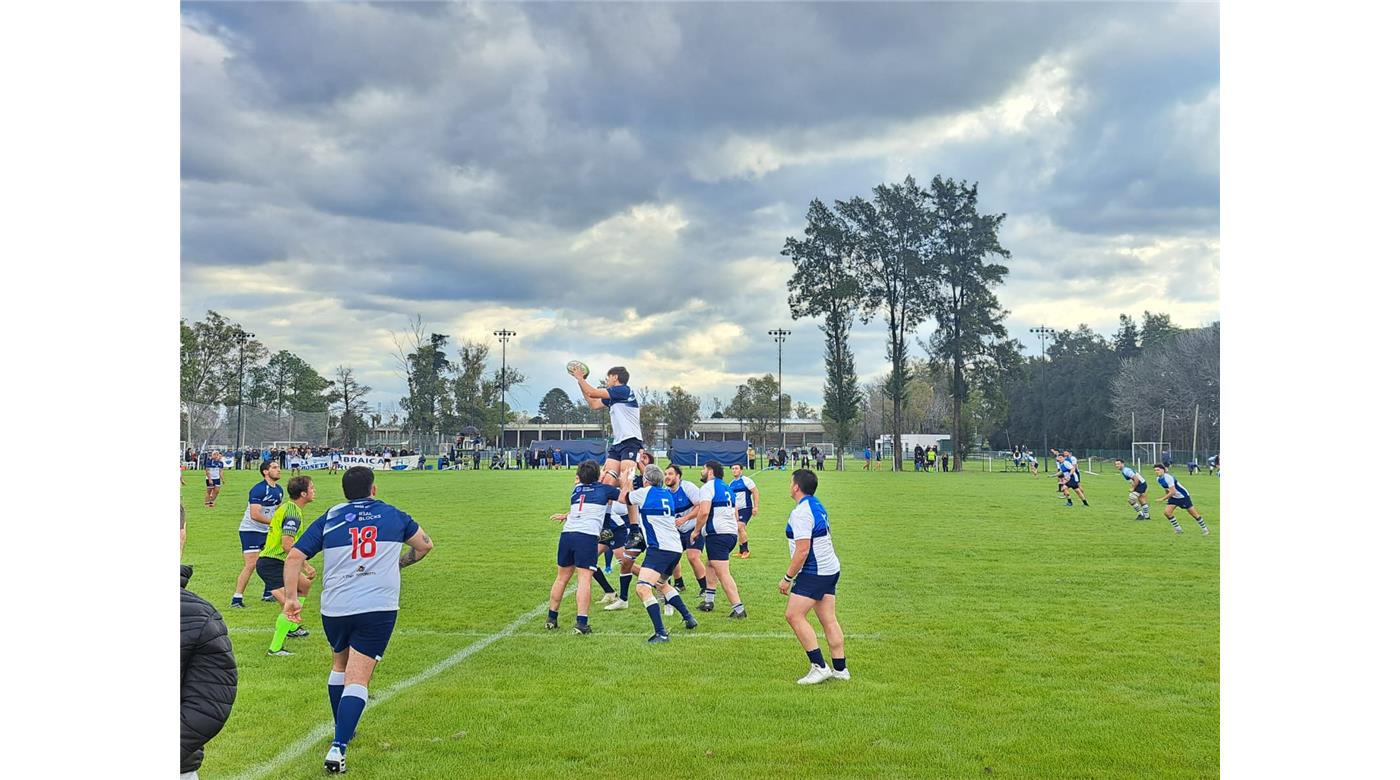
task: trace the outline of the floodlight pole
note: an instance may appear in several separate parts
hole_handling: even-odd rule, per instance
[[[507,380],[505,347],[510,338],[518,334],[513,331],[503,329],[492,332],[502,344],[502,370],[500,380],[500,401],[501,405],[500,420],[500,429],[498,435],[498,451],[504,452],[504,432],[506,415],[505,410],[505,393]]]
[[[1053,335],[1053,330],[1043,325],[1031,329],[1031,332],[1039,337],[1042,349],[1042,354],[1040,391],[1042,407],[1042,414],[1043,444],[1042,457],[1049,457],[1048,438],[1047,406],[1045,399],[1045,376],[1046,354],[1045,342],[1047,337]]]
[[[236,443],[237,451],[241,451],[244,447],[243,436],[243,393],[245,362],[245,349],[247,342],[253,338],[255,334],[243,330],[240,325],[235,327],[234,337],[239,347],[239,377],[237,398],[238,410]]]
[[[791,331],[780,328],[769,330],[768,335],[773,336],[778,345],[778,396],[777,400],[778,416],[778,430],[780,447],[787,448],[783,432],[782,387],[782,345],[787,336],[791,335]]]

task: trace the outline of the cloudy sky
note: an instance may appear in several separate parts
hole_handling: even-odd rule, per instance
[[[776,347],[765,331],[782,325],[795,331],[784,350],[784,387],[798,400],[820,403],[823,345],[814,320],[792,323],[786,305],[784,238],[801,233],[809,200],[846,199],[911,174],[924,185],[934,174],[979,181],[983,210],[1008,213],[1001,241],[1013,254],[1001,296],[1012,334],[1031,346],[1031,326],[1115,328],[1118,313],[1168,309],[1176,321],[1193,326],[1219,317],[1219,23],[1214,4],[416,4],[185,3],[182,7],[182,316],[199,319],[208,308],[240,321],[271,348],[296,351],[323,372],[348,364],[375,390],[369,400],[394,407],[405,388],[394,368],[392,335],[418,313],[429,330],[493,344],[492,329],[516,330],[506,356],[528,376],[512,405],[532,410],[549,387],[569,387],[562,364],[578,356],[597,369],[625,363],[639,386],[683,386],[702,397],[729,397],[745,377],[776,369]],[[883,323],[875,320],[852,333],[862,378],[884,372]]]

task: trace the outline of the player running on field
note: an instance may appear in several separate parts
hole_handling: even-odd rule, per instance
[[[740,464],[734,464],[731,469],[733,481],[728,485],[734,496],[739,532],[740,557],[746,559],[750,557],[748,542],[747,525],[756,514],[758,507],[758,491],[753,480],[744,474],[744,467]]]
[[[224,464],[221,452],[214,451],[206,458],[206,488],[205,505],[208,509],[213,507],[221,488],[222,481],[221,477]]]
[[[1130,483],[1130,491],[1128,495],[1128,503],[1135,511],[1139,520],[1147,520],[1150,516],[1147,494],[1147,484],[1145,479],[1131,468],[1126,465],[1122,459],[1114,459],[1114,465],[1120,472],[1124,479]]]
[[[605,388],[596,388],[588,384],[582,368],[575,368],[573,374],[590,409],[608,408],[614,443],[609,449],[602,470],[601,480],[603,484],[620,487],[624,495],[630,488],[630,484],[623,485],[622,477],[636,470],[638,453],[643,449],[639,401],[628,385],[630,375],[625,367],[618,366],[608,369]],[[640,529],[634,529],[633,533],[640,537]],[[641,543],[639,538],[633,543]]]
[[[257,560],[267,543],[267,536],[273,513],[283,500],[283,488],[277,484],[280,478],[280,467],[276,461],[266,460],[259,465],[263,478],[249,490],[248,505],[239,526],[239,535],[245,561],[236,581],[236,588],[230,606],[234,608],[244,608],[243,593],[256,567]],[[263,595],[265,601],[273,601],[270,589],[265,589]]]
[[[1076,467],[1068,458],[1066,452],[1056,452],[1055,456],[1059,475],[1061,495],[1065,498],[1066,506],[1072,506],[1073,502],[1069,491],[1077,493],[1086,508],[1088,504],[1080,484],[1078,472]]]
[[[679,527],[685,556],[689,563],[702,591],[707,587],[706,571],[701,554],[703,544],[695,534],[698,514],[695,509],[700,499],[700,488],[690,481],[682,479],[683,472],[682,467],[676,464],[669,464],[665,471],[665,485],[672,493],[674,505],[673,511],[682,522]],[[684,590],[684,584],[679,561],[675,570],[675,585],[678,590]]]
[[[373,470],[357,465],[345,471],[341,481],[346,503],[337,504],[310,524],[288,554],[283,580],[295,581],[309,558],[324,551],[324,573],[320,604],[323,629],[332,652],[332,670],[328,678],[328,693],[335,726],[333,740],[323,762],[327,772],[346,772],[346,752],[368,700],[368,687],[375,668],[387,649],[398,614],[401,579],[400,570],[423,559],[434,548],[430,537],[408,514],[376,498]],[[301,623],[301,600],[288,597],[282,607],[287,620]]]
[[[1196,520],[1202,531],[1202,535],[1209,535],[1209,529],[1199,511],[1195,509],[1189,493],[1183,484],[1167,471],[1167,467],[1159,463],[1154,466],[1158,484],[1166,490],[1165,495],[1159,501],[1166,501],[1165,515],[1171,524],[1176,534],[1184,533],[1174,516],[1177,507],[1184,509]]]
[[[257,562],[257,573],[278,603],[284,606],[287,598],[303,599],[309,591],[316,570],[308,563],[304,564],[297,580],[295,594],[287,594],[284,580],[285,562],[292,547],[306,529],[302,510],[315,499],[315,486],[308,476],[298,476],[291,479],[286,487],[288,500],[277,507],[272,516],[271,530],[267,535],[267,542]],[[291,652],[284,649],[285,639],[309,636],[307,629],[289,621],[280,610],[276,619],[274,635],[267,654],[271,656],[291,656]]]
[[[815,495],[818,483],[817,476],[809,470],[797,470],[792,475],[790,495],[797,505],[790,514],[786,528],[791,557],[777,590],[789,598],[785,616],[811,663],[810,671],[796,682],[802,685],[816,684],[831,679],[849,680],[843,633],[836,616],[836,588],[840,573],[840,562],[835,554],[827,512]],[[816,635],[806,616],[815,609],[832,656],[832,668],[826,667]]]
[[[648,464],[643,473],[645,484],[631,492],[626,498],[630,515],[637,519],[646,540],[646,549],[637,586],[637,593],[646,607],[655,632],[647,641],[651,643],[669,642],[669,635],[662,622],[662,609],[652,593],[659,589],[666,604],[682,614],[687,629],[694,629],[698,624],[676,590],[665,582],[666,577],[678,566],[682,551],[681,534],[677,527],[678,519],[673,512],[671,492],[664,487],[665,475],[655,464]]]
[[[558,612],[564,591],[575,570],[579,572],[576,595],[577,612],[575,633],[585,635],[593,632],[588,623],[592,578],[582,573],[595,571],[599,553],[598,542],[609,502],[616,500],[621,494],[617,487],[599,482],[599,467],[596,461],[589,459],[581,463],[576,470],[578,481],[572,492],[569,512],[552,515],[553,520],[563,522],[557,553],[558,574],[551,588],[546,628],[552,630],[558,628]]]
[[[693,533],[704,540],[707,560],[706,573],[707,587],[702,588],[702,602],[698,608],[703,611],[713,611],[716,591],[714,586],[718,580],[732,606],[729,617],[741,620],[748,617],[729,567],[729,558],[738,540],[738,526],[732,493],[723,478],[723,466],[718,460],[708,460],[702,470],[703,484],[700,489],[700,500],[696,502],[697,517],[701,522]]]

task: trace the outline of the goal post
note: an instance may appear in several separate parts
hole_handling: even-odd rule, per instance
[[[1134,441],[1132,445],[1132,458],[1135,470],[1141,473],[1145,464],[1149,468],[1161,461],[1162,453],[1171,451],[1171,446],[1169,442],[1146,441],[1148,442]]]

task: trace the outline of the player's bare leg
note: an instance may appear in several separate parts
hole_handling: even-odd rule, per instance
[[[736,583],[731,574],[728,560],[721,561],[710,561],[707,565],[707,578],[711,584],[717,579],[732,607],[737,608],[742,607]],[[746,616],[745,612],[740,609],[737,614],[731,613],[732,617]]]
[[[256,562],[260,553],[259,549],[252,551],[245,551],[244,556],[245,562],[243,568],[237,577],[235,593],[242,594],[246,586],[250,580],[256,568]]]
[[[814,608],[826,638],[833,663],[834,678],[848,680],[849,674],[846,669],[846,655],[844,647],[844,633],[836,617],[836,598],[834,594],[829,594],[816,603]]]

